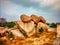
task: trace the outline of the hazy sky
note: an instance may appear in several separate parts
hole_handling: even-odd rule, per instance
[[[9,21],[13,21],[18,20],[20,19],[20,15],[23,14],[29,15],[30,17],[31,14],[35,14],[39,16],[43,16],[47,21],[48,22],[60,22],[60,0],[0,0],[0,17],[6,18],[8,22]]]

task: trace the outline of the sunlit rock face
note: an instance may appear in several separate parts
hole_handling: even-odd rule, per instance
[[[60,24],[58,24],[57,27],[57,37],[60,37]]]
[[[4,18],[0,18],[0,26],[5,26],[7,22]]]

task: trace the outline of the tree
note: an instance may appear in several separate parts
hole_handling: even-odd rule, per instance
[[[0,26],[4,27],[5,26],[7,22],[5,18],[0,18]]]

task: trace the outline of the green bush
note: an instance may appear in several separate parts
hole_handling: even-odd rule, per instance
[[[40,33],[44,31],[42,27],[39,29],[39,31]]]
[[[45,24],[49,25],[51,24],[47,23]]]
[[[10,28],[15,26],[16,25],[15,22],[8,22],[5,27],[6,27]]]
[[[57,24],[53,23],[52,24],[51,22],[50,27],[55,28],[57,27]]]

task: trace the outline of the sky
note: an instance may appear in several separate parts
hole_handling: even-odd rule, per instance
[[[29,16],[33,14],[37,15],[38,16],[43,16],[46,20],[46,21],[50,23],[55,22],[59,23],[60,21],[60,0],[0,0],[0,18],[4,18],[8,21],[15,21],[20,20],[20,16],[21,14],[25,14]]]

